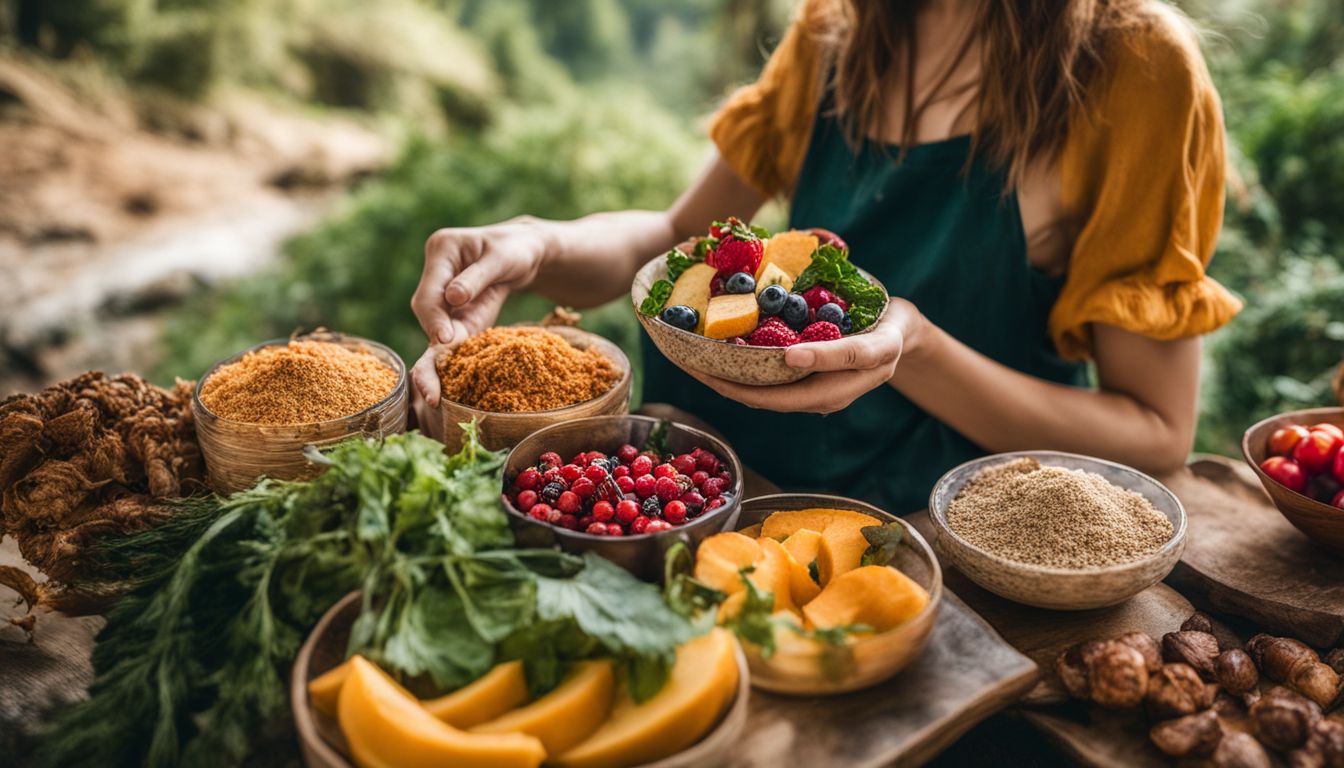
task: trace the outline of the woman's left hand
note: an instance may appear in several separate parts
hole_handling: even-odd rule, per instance
[[[788,366],[814,372],[809,376],[793,384],[770,386],[744,385],[694,371],[687,372],[720,394],[750,407],[783,412],[833,413],[844,409],[856,399],[890,380],[903,353],[908,353],[915,330],[923,318],[913,305],[902,299],[892,298],[885,314],[870,331],[837,340],[794,345],[785,351],[785,361]]]

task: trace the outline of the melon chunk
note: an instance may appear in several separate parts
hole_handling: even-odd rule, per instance
[[[812,256],[819,246],[819,240],[817,236],[808,232],[792,230],[775,234],[770,238],[765,247],[761,262],[756,273],[758,280],[768,265],[776,264],[792,279],[796,279],[799,274],[811,264]]]
[[[756,328],[759,315],[759,310],[755,295],[751,293],[744,294],[726,294],[710,298],[704,317],[704,326],[703,333],[706,337],[723,340],[748,334]]]
[[[412,696],[376,666],[358,655],[349,661],[349,673],[339,693],[338,720],[354,763],[362,768],[396,766],[400,768],[439,768],[446,765],[469,765],[475,768],[537,768],[547,755],[542,743],[534,737],[519,733],[495,734],[477,734],[461,731],[436,719]]]
[[[522,661],[510,661],[496,666],[475,681],[447,695],[422,702],[423,706],[438,719],[454,727],[466,729],[491,720],[527,702],[530,697]]]
[[[715,268],[703,263],[697,263],[687,268],[676,280],[665,306],[685,305],[695,309],[700,319],[697,329],[697,333],[702,333],[707,308],[710,298],[710,284],[716,274]]]
[[[896,569],[885,566],[870,565],[860,567],[839,575],[824,588],[820,594],[803,608],[804,615],[813,626],[823,629],[853,624],[866,624],[878,632],[887,631],[917,615],[928,603],[928,595],[924,588]]]
[[[860,566],[862,556],[869,546],[862,532],[863,528],[882,524],[880,520],[859,512],[836,509],[808,509],[773,513],[763,524],[762,535],[783,540],[801,529],[819,530],[821,537],[816,558],[818,574],[823,586],[836,576]]]
[[[735,694],[739,672],[736,660],[736,642],[731,632],[716,628],[678,648],[675,662],[667,683],[651,698],[637,705],[625,692],[621,695],[609,718],[587,739],[572,749],[552,759],[553,764],[565,768],[619,768],[652,762],[682,751],[696,742],[714,725]]]
[[[724,532],[706,538],[697,549],[693,577],[711,587],[731,595],[745,589],[739,574],[741,569],[754,563],[761,553],[759,542],[737,532]]]
[[[791,290],[795,279],[776,264],[767,264],[761,271],[756,283],[755,293],[759,295],[764,288],[774,284],[781,285],[786,292]]]
[[[548,755],[560,754],[582,741],[594,732],[607,716],[611,708],[615,690],[615,679],[612,662],[608,660],[578,662],[563,681],[553,690],[531,703],[470,729],[474,733],[523,733],[540,739]]]
[[[772,593],[774,600],[772,612],[784,611],[797,612],[791,595],[792,571],[791,565],[795,563],[778,541],[771,539],[760,539],[761,556],[754,564],[755,569],[747,576],[760,591]]]
[[[349,672],[349,662],[347,661],[315,678],[309,682],[308,688],[311,704],[317,711],[332,717],[336,717],[339,694]]]
[[[817,530],[802,528],[787,536],[782,542],[784,547],[796,561],[806,565],[816,560],[822,537]]]
[[[804,605],[817,596],[821,589],[817,581],[813,580],[808,565],[813,562],[815,556],[806,560],[801,560],[793,554],[788,545],[788,540],[797,540],[800,535],[811,534],[819,539],[820,535],[806,529],[792,535],[780,546],[787,558],[790,578],[789,585],[791,600],[796,607]],[[800,548],[796,542],[794,548]]]

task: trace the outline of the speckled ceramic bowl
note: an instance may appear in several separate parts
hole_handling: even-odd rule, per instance
[[[807,372],[789,367],[784,361],[784,348],[735,345],[729,342],[716,340],[672,326],[655,317],[646,317],[637,310],[655,281],[667,278],[667,262],[661,255],[648,263],[638,272],[632,285],[631,298],[639,321],[661,353],[682,370],[695,371],[743,384],[763,386],[793,383],[805,377]],[[869,273],[860,270],[861,274],[885,291],[885,287]],[[858,333],[868,333],[873,326]]]
[[[1002,597],[1027,605],[1056,610],[1084,610],[1119,604],[1161,580],[1174,568],[1184,550],[1187,527],[1187,516],[1179,499],[1161,483],[1131,467],[1087,456],[1051,451],[1024,451],[992,455],[971,461],[952,469],[939,480],[930,497],[929,514],[936,531],[935,548],[943,562],[951,564],[979,586]],[[974,546],[950,529],[947,518],[948,506],[966,484],[983,469],[1023,457],[1035,458],[1041,465],[1094,472],[1115,485],[1141,494],[1171,521],[1174,534],[1160,549],[1135,561],[1110,566],[1082,569],[1061,569],[1016,562]]]

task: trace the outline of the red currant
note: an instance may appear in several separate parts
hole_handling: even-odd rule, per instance
[[[541,454],[539,458],[539,464],[549,465],[551,467],[559,467],[562,462],[561,457],[554,451]]]
[[[590,464],[595,461],[605,459],[607,455],[599,451],[593,450],[595,451],[590,451],[585,454],[586,462]]]
[[[701,494],[695,491],[689,491],[681,496],[679,500],[689,508],[687,509],[693,509],[701,507],[705,504],[705,499]]]
[[[670,463],[679,473],[688,475],[695,471],[697,464],[697,460],[688,454],[682,454],[673,458]]]
[[[656,489],[656,480],[652,475],[646,474],[636,478],[634,482],[634,492],[641,498],[646,498],[652,495]]]
[[[534,490],[539,487],[542,482],[542,475],[537,469],[529,467],[520,472],[515,481],[516,487],[525,490]]]
[[[719,458],[714,454],[707,451],[702,451],[697,458],[696,464],[698,469],[702,470],[708,473],[716,473],[719,469]]]
[[[664,476],[659,478],[655,484],[655,491],[658,497],[664,501],[670,501],[679,498],[682,494],[682,490],[680,486],[673,477]]]
[[[624,444],[618,450],[616,455],[618,459],[622,464],[627,465],[634,461],[639,453],[638,449],[632,444]]]
[[[588,526],[597,521],[595,519],[591,514],[578,517],[576,529],[579,530],[586,530]]]
[[[652,519],[647,525],[644,532],[650,534],[664,531],[671,530],[673,526],[665,520],[659,519]]]
[[[560,520],[564,515],[559,509],[551,508],[547,514],[546,522],[554,525],[558,524]]]
[[[606,526],[606,535],[610,537],[620,537],[625,535],[624,529],[619,524],[611,523]]]
[[[628,476],[617,477],[615,481],[617,486],[623,495],[633,493],[636,485],[635,480]]]
[[[723,484],[726,488],[730,484],[732,478],[730,473],[725,470],[721,470],[716,476]]]
[[[647,526],[651,523],[651,518],[643,515],[637,515],[629,524],[629,533],[634,534],[642,534],[646,532]]]
[[[543,522],[549,522],[549,518],[552,508],[546,504],[535,504],[527,514],[533,518]]]
[[[615,511],[611,503],[604,500],[596,502],[593,506],[591,512],[592,517],[598,522],[606,523],[613,518]]]
[[[607,534],[607,527],[604,523],[598,522],[593,522],[585,528],[585,532],[591,535],[602,536]]]
[[[592,496],[597,491],[597,486],[590,480],[586,478],[580,478],[573,483],[570,490],[581,498],[586,499]]]
[[[653,468],[652,473],[656,478],[672,477],[677,474],[677,470],[670,464],[664,463]]]
[[[615,516],[621,523],[628,524],[640,515],[640,505],[631,499],[624,499],[617,503],[615,510]],[[599,502],[604,504],[607,502]]]
[[[538,502],[538,494],[532,490],[523,490],[518,493],[515,504],[519,510],[525,513],[529,512]]]
[[[691,479],[694,486],[698,488],[709,478],[709,474],[705,471],[698,470],[691,474]]]
[[[703,496],[708,499],[712,499],[721,495],[725,483],[718,478],[709,478],[700,486],[700,490]]]
[[[626,465],[619,465],[612,470],[612,475],[617,478],[626,477],[631,476],[630,468]]]
[[[663,519],[673,524],[681,524],[686,520],[687,514],[687,508],[685,504],[679,500],[671,500],[663,508],[662,513]]]
[[[598,465],[590,465],[584,472],[585,478],[595,483],[600,483],[606,480],[608,476],[607,470],[603,467]]]
[[[574,515],[568,514],[562,514],[556,524],[559,527],[571,530],[576,530],[578,527],[577,519]]]
[[[574,514],[580,511],[582,507],[582,502],[580,496],[573,491],[562,492],[556,502],[556,506],[563,514]]]
[[[588,462],[584,451],[576,454],[571,460],[570,463],[577,466],[582,467],[586,466]]]
[[[706,500],[704,507],[704,512],[707,513],[726,503],[726,500],[721,496]]]
[[[654,465],[652,460],[647,456],[641,455],[634,459],[630,464],[630,473],[637,478],[651,473]]]
[[[568,464],[560,468],[560,474],[567,483],[571,483],[583,475],[583,471],[579,466],[572,464]]]

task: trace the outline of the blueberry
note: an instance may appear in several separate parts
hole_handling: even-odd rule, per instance
[[[694,308],[684,305],[675,305],[664,308],[659,317],[665,322],[674,327],[685,330],[692,331],[697,327],[699,320],[699,314]]]
[[[849,334],[853,332],[853,322],[851,317],[848,313],[844,313],[839,324],[838,324],[840,329],[843,334]]]
[[[762,314],[769,315],[775,315],[782,311],[789,294],[780,284],[772,284],[762,289],[757,298],[759,309]]]
[[[738,272],[730,275],[724,282],[724,289],[726,293],[735,294],[745,294],[754,292],[756,285],[754,278],[750,274],[743,272]]]
[[[809,323],[809,308],[805,298],[799,294],[789,294],[779,315],[789,327],[796,331],[800,331]]]
[[[831,302],[827,302],[816,309],[816,320],[821,321],[830,322],[838,326],[840,326],[845,313],[838,304]]]

